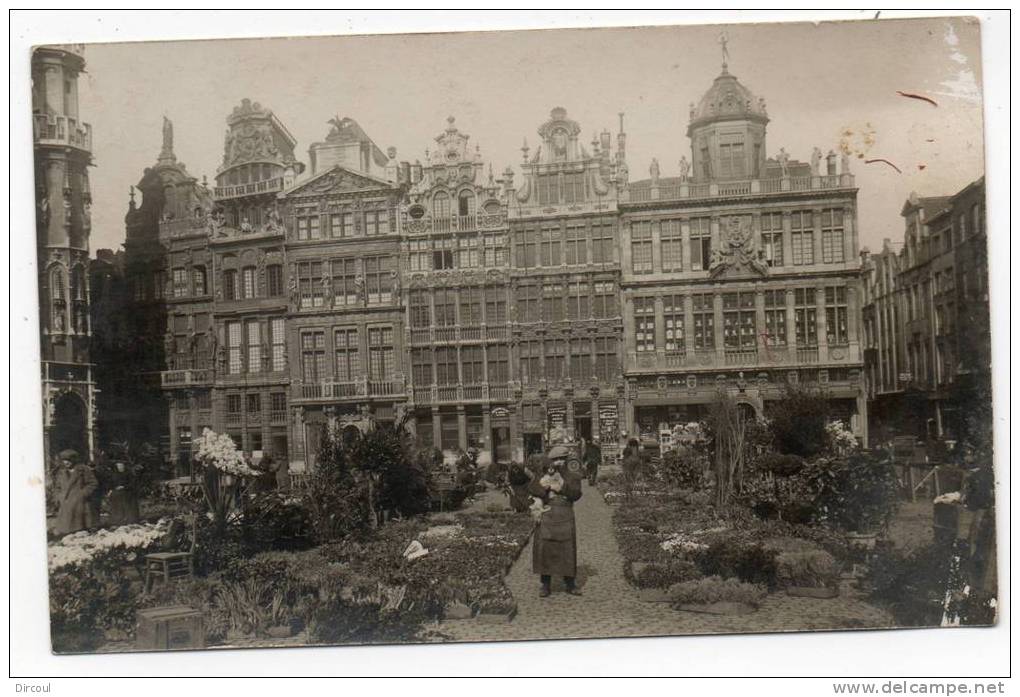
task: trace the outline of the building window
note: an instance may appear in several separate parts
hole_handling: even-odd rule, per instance
[[[844,247],[843,209],[825,209],[822,213],[822,263],[841,263],[845,260]]]
[[[559,173],[553,173],[551,174],[537,176],[537,196],[539,205],[557,205],[560,201]]]
[[[744,178],[746,172],[744,150],[744,143],[741,141],[733,142],[721,142],[719,145],[719,159],[720,177],[725,178]]]
[[[484,374],[484,364],[482,350],[482,346],[465,346],[461,348],[461,357],[462,383],[466,385],[476,385],[481,384],[485,381]]]
[[[724,345],[727,350],[753,350],[756,346],[755,307],[754,293],[724,293],[723,298],[723,313]]]
[[[432,261],[432,268],[436,270],[454,269],[454,252],[453,248],[454,240],[451,238],[441,238],[433,241]]]
[[[242,269],[241,277],[242,279],[242,290],[244,299],[251,299],[255,298],[257,294],[256,271],[255,267],[246,267]]]
[[[249,415],[257,415],[261,413],[261,395],[258,393],[248,393],[246,396],[246,404],[247,408],[246,410]]]
[[[474,215],[476,206],[476,198],[473,192],[465,190],[460,192],[458,196],[458,216],[465,217]]]
[[[505,288],[500,287],[489,287],[485,289],[486,306],[485,311],[485,320],[488,325],[499,325],[507,323],[507,300]]]
[[[569,265],[582,265],[587,263],[587,241],[586,228],[582,225],[568,225],[566,232],[565,262]]]
[[[166,271],[158,271],[154,273],[153,282],[153,291],[152,296],[158,300],[164,299],[166,295]]]
[[[590,339],[570,339],[570,374],[573,381],[584,383],[589,382],[593,374],[592,355],[592,348]]]
[[[334,330],[335,369],[337,382],[352,382],[360,378],[360,370],[358,354],[358,334],[356,328],[343,328]]]
[[[261,333],[260,323],[257,321],[247,321],[247,341],[248,373],[257,373],[261,372],[262,366],[262,356]]]
[[[795,337],[798,347],[812,347],[817,346],[817,313],[816,294],[814,288],[796,288],[794,292]]]
[[[424,290],[412,290],[409,295],[409,316],[410,326],[414,328],[425,328],[431,325],[431,315],[428,292]]]
[[[616,343],[615,339],[607,337],[596,337],[595,342],[596,360],[595,364],[596,376],[600,382],[606,383],[615,381],[619,375],[619,364]]]
[[[542,376],[541,365],[541,343],[537,341],[523,341],[519,344],[521,379],[523,384],[528,385],[536,384],[540,381]]]
[[[523,285],[518,287],[517,300],[520,321],[527,323],[537,322],[541,320],[541,314],[539,292],[539,287],[533,284]]]
[[[959,214],[956,219],[957,243],[963,242],[967,235],[967,218],[965,214]]]
[[[568,204],[582,202],[586,199],[585,192],[584,172],[568,173],[563,175],[563,201]]]
[[[188,279],[187,270],[183,268],[176,268],[172,270],[172,278],[173,282],[172,286],[173,298],[179,298],[188,296]]]
[[[547,381],[556,383],[562,380],[566,377],[565,364],[565,342],[562,340],[551,340],[545,342],[544,346],[545,354],[545,376]]]
[[[334,305],[353,305],[357,304],[356,260],[351,258],[335,259],[330,262],[331,284]]]
[[[228,364],[228,372],[231,374],[240,374],[242,371],[242,329],[241,322],[228,322],[226,326],[227,332]]]
[[[297,216],[297,240],[315,240],[320,238],[320,218],[318,214]]]
[[[392,299],[392,273],[395,268],[394,257],[390,256],[376,256],[364,258],[366,292],[368,303],[389,303]]]
[[[451,413],[440,413],[440,447],[444,450],[454,450],[459,448],[459,420],[457,414]]]
[[[613,226],[611,222],[593,223],[591,230],[592,244],[592,262],[598,264],[612,263],[615,259],[614,255]]]
[[[586,282],[577,282],[568,284],[567,307],[567,318],[576,320],[589,318],[591,311],[591,290],[590,285]]]
[[[282,318],[272,318],[269,324],[271,334],[272,368],[272,372],[282,372],[286,370],[286,341],[285,320]]]
[[[479,251],[478,246],[479,240],[477,236],[465,236],[458,238],[457,243],[458,268],[476,268],[479,264]]]
[[[542,290],[543,294],[544,320],[548,322],[553,322],[562,321],[565,317],[564,287],[562,283],[544,285]]]
[[[432,251],[430,241],[426,239],[418,239],[408,241],[409,256],[408,254],[409,268],[412,271],[426,271],[432,269]]]
[[[205,267],[201,266],[194,267],[192,272],[194,293],[197,296],[203,296],[207,294],[207,280]]]
[[[694,331],[694,346],[696,350],[713,350],[715,346],[715,328],[714,299],[711,294],[696,294],[692,296]]]
[[[482,324],[482,306],[481,289],[476,287],[471,288],[461,288],[459,295],[459,308],[460,312],[459,323],[461,327],[474,327]]]
[[[703,177],[706,181],[712,179],[712,172],[710,152],[708,145],[705,145],[700,148],[701,155],[702,173]]]
[[[685,335],[684,331],[685,325],[684,296],[680,295],[667,295],[663,297],[665,350],[669,353],[678,354],[685,354]]]
[[[484,235],[484,263],[487,268],[505,266],[509,263],[507,244],[508,239],[506,234]]]
[[[301,308],[323,307],[324,301],[322,283],[322,261],[310,261],[308,262],[301,262],[297,265],[300,302]]]
[[[281,392],[270,393],[270,402],[271,420],[275,422],[281,421],[285,421],[287,416],[287,405],[286,394]]]
[[[656,347],[655,312],[655,299],[650,297],[634,299],[635,333],[636,349],[638,353],[654,352]]]
[[[765,335],[762,340],[766,347],[786,347],[786,290],[770,290],[764,292],[765,318]]]
[[[390,231],[389,216],[389,211],[385,209],[365,211],[365,234],[369,236],[388,235]]]
[[[982,216],[981,206],[978,204],[974,204],[971,206],[972,232],[976,235],[980,235],[983,233]]]
[[[690,219],[691,270],[696,271],[707,270],[711,257],[711,218],[704,217]]]
[[[395,369],[394,331],[392,327],[376,327],[368,329],[369,367],[369,373],[370,379],[380,381],[392,379]]]
[[[425,349],[412,349],[411,354],[412,377],[413,383],[416,387],[427,387],[433,384],[432,350],[427,348]]]
[[[489,384],[498,385],[506,384],[509,380],[509,348],[505,345],[491,345],[486,348],[488,377]]]
[[[212,409],[211,392],[207,390],[204,390],[195,392],[195,400],[196,408],[201,411],[208,411]]]
[[[845,286],[827,286],[825,290],[826,332],[828,343],[832,345],[844,345],[848,343],[847,296]]]
[[[638,274],[652,273],[653,268],[651,223],[647,221],[638,221],[631,224],[631,245],[632,267],[633,273]]]
[[[435,290],[434,303],[435,325],[445,327],[451,327],[456,325],[456,299],[455,290],[446,288],[440,288]]]
[[[541,231],[541,246],[540,250],[541,258],[541,265],[546,267],[553,266],[559,266],[561,263],[561,230],[558,226],[551,228],[543,228]]]
[[[762,245],[766,263],[772,267],[780,267],[784,265],[783,250],[783,213],[763,213],[760,218]]]
[[[433,214],[435,218],[442,219],[450,218],[450,200],[448,195],[444,192],[437,192],[433,198]]]
[[[677,272],[683,270],[682,235],[681,222],[677,220],[663,220],[660,225],[661,245],[661,255],[662,271],[667,272]]]
[[[536,230],[529,228],[516,231],[514,236],[515,244],[515,261],[516,267],[524,269],[533,268],[537,265],[537,247]]]
[[[458,370],[457,349],[454,347],[437,347],[435,351],[436,384],[441,385],[455,385],[460,382]]]
[[[327,377],[325,361],[325,333],[321,331],[306,331],[301,334],[302,360],[302,379],[305,384],[316,384]]]
[[[282,265],[278,264],[271,264],[266,267],[267,288],[269,297],[279,297],[284,294],[283,275]]]
[[[594,302],[593,315],[597,318],[610,318],[618,316],[617,303],[617,290],[615,282],[611,281],[596,281],[594,284]]]
[[[813,218],[813,213],[809,211],[796,211],[791,214],[791,233],[792,265],[809,265],[814,263]]]
[[[239,418],[241,411],[242,402],[240,394],[228,394],[226,402],[226,413],[228,414],[228,421],[233,421],[235,420],[239,421]],[[235,419],[229,418],[229,417],[234,415]]]

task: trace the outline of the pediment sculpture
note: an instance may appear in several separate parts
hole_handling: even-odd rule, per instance
[[[752,271],[763,276],[768,274],[768,268],[762,251],[755,247],[750,219],[743,216],[732,216],[722,219],[723,232],[720,247],[713,250],[709,266],[710,276],[715,277],[729,272]]]

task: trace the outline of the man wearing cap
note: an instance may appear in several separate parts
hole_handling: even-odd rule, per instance
[[[96,478],[90,469],[80,461],[80,457],[76,451],[68,449],[60,452],[59,456],[62,468],[58,476],[59,507],[54,526],[54,533],[59,537],[88,528],[88,499],[98,486]]]
[[[551,581],[553,576],[563,576],[567,594],[581,595],[575,584],[577,567],[576,552],[576,530],[573,505],[581,496],[581,462],[564,446],[553,446],[548,453],[548,465],[542,474],[533,478],[529,486],[529,493],[540,501],[542,513],[533,538],[533,572],[540,575],[540,597],[548,597],[551,592]]]

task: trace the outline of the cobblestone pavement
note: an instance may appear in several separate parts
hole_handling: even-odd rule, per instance
[[[575,506],[578,535],[579,584],[584,596],[578,597],[565,594],[558,579],[549,598],[538,598],[538,579],[531,571],[531,551],[529,543],[505,580],[518,603],[518,614],[511,623],[490,624],[472,620],[443,621],[437,630],[449,641],[486,641],[762,632],[887,627],[894,623],[889,615],[849,592],[834,599],[794,598],[781,593],[770,594],[757,612],[740,616],[705,615],[672,610],[667,604],[642,602],[623,576],[623,561],[611,526],[612,508],[605,503],[598,490],[586,484],[583,497]]]

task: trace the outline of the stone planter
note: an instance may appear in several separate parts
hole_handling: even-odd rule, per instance
[[[707,604],[688,604],[680,605],[677,609],[683,611],[702,614],[721,615],[743,615],[752,613],[759,609],[755,606],[746,603],[723,601]]]
[[[794,586],[788,586],[786,590],[787,595],[795,597],[802,597],[824,599],[829,599],[838,597],[840,592],[838,587],[816,587]]]

